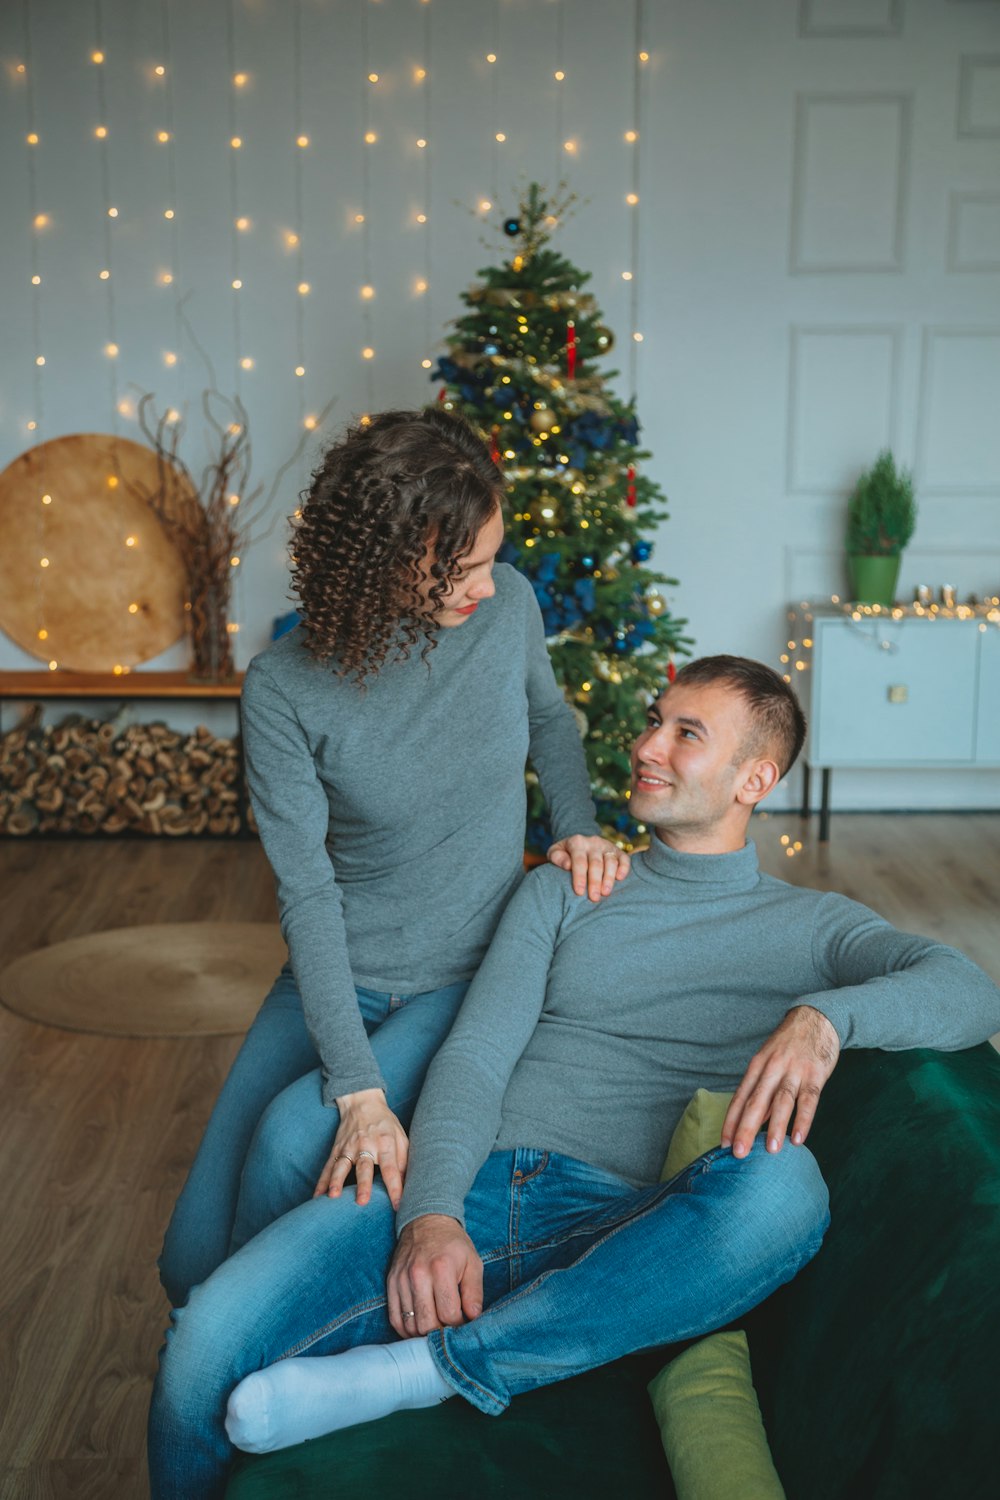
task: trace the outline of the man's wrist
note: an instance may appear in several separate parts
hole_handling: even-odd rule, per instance
[[[821,1009],[809,1002],[803,1001],[789,1011],[787,1015],[792,1015],[799,1011],[808,1013],[808,1019],[819,1031],[827,1043],[839,1051],[842,1045],[839,1032],[834,1022]]]
[[[434,1221],[454,1226],[463,1231],[465,1227],[463,1219],[459,1212],[448,1212],[442,1209],[434,1209],[425,1211],[407,1212],[405,1204],[405,1187],[404,1190],[404,1201],[397,1212],[396,1227],[396,1237],[398,1242],[411,1227],[426,1226]]]
[[[461,1230],[463,1226],[460,1220],[451,1215],[433,1212],[418,1215],[408,1221],[401,1232],[401,1235],[411,1230],[430,1227],[434,1225],[453,1226]]]

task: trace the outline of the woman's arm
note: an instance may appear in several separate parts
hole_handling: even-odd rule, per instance
[[[263,845],[276,880],[280,921],[301,995],[306,1023],[323,1066],[323,1102],[333,1105],[338,1096],[384,1086],[360,1016],[348,954],[341,895],[326,845],[330,808],[302,726],[292,706],[272,676],[272,670],[258,659],[248,669],[243,689],[241,715],[247,782]]]
[[[247,780],[262,842],[276,879],[280,920],[302,1000],[306,1025],[320,1058],[323,1102],[339,1110],[339,1123],[329,1157],[316,1186],[316,1192],[338,1196],[350,1171],[359,1163],[357,1202],[368,1202],[376,1161],[394,1206],[400,1201],[408,1154],[407,1135],[386,1102],[384,1081],[372,1052],[358,1006],[348,953],[341,895],[326,846],[330,807],[299,719],[267,667],[257,661],[247,671],[242,698],[242,729]]]

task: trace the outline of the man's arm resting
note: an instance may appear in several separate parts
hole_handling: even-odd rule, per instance
[[[391,1327],[402,1337],[424,1336],[436,1328],[459,1325],[478,1316],[482,1310],[483,1286],[483,1264],[470,1238],[457,1220],[444,1215],[426,1214],[413,1220],[401,1231],[387,1278],[387,1310]]]
[[[722,1128],[721,1145],[732,1148],[735,1157],[746,1157],[763,1122],[768,1121],[767,1150],[780,1151],[794,1110],[793,1144],[804,1144],[815,1115],[820,1094],[838,1061],[841,1043],[835,1027],[819,1010],[804,1004],[793,1008],[753,1056],[731,1102]]]

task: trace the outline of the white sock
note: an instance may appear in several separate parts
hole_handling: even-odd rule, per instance
[[[402,1410],[429,1407],[456,1394],[441,1375],[431,1356],[427,1339],[360,1347],[335,1356],[289,1358],[244,1378],[230,1395],[225,1426],[234,1446],[253,1453],[270,1452]]]

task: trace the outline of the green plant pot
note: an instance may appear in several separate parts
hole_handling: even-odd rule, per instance
[[[898,556],[848,556],[848,565],[853,601],[858,603],[875,604],[890,606],[895,602],[895,592],[902,559]]]

